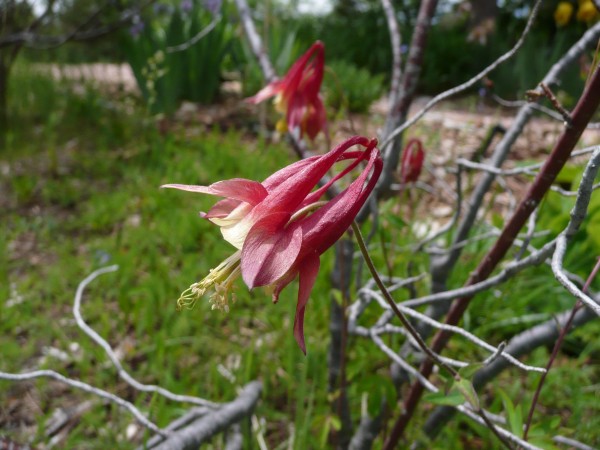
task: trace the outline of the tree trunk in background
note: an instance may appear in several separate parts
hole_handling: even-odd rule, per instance
[[[469,41],[476,41],[483,45],[487,43],[488,36],[494,32],[499,9],[496,0],[469,0],[471,14],[470,17],[470,32],[468,38]]]
[[[341,299],[332,294],[330,312],[330,345],[328,359],[329,376],[328,383],[328,391],[333,397],[331,406],[333,413],[341,420],[341,430],[332,430],[330,434],[330,442],[335,449],[342,450],[347,449],[353,434],[352,421],[347,393],[346,362],[347,332],[346,313],[347,305],[350,294],[352,267],[351,263],[354,247],[352,240],[348,239],[341,239],[335,246],[336,257],[333,271],[331,275],[332,286],[341,293]]]

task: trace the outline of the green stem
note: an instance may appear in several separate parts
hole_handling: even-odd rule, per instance
[[[355,234],[358,245],[365,261],[375,281],[388,304],[406,329],[426,355],[436,364],[446,370],[454,379],[457,382],[461,380],[460,374],[453,368],[442,361],[427,345],[423,339],[404,314],[399,309],[385,285],[379,276],[377,271],[371,258],[358,224],[353,220],[352,227]],[[489,419],[481,407],[475,411],[483,420],[487,426],[507,449],[513,450],[511,444],[500,434],[495,426]]]
[[[400,310],[393,299],[379,275],[370,256],[363,237],[358,224],[354,221],[351,226],[355,234],[358,245],[365,261],[376,283],[384,297],[387,303],[406,329],[426,355],[435,363],[446,370],[456,381],[460,380],[460,376],[456,370],[442,361],[427,345],[423,339],[404,314]]]

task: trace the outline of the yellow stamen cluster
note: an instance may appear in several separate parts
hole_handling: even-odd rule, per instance
[[[193,284],[186,290],[181,295],[177,302],[178,309],[188,308],[189,309],[193,308],[195,304],[211,287],[214,291],[209,295],[209,300],[212,305],[212,310],[216,309],[229,312],[229,305],[236,302],[236,297],[233,291],[234,287],[233,284],[241,272],[240,265],[241,251],[237,251],[232,255],[221,263],[217,268],[211,269],[208,275],[199,282]]]

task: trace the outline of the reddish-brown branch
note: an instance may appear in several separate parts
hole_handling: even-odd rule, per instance
[[[572,151],[600,103],[600,70],[597,68],[574,110],[572,114],[572,123],[563,131],[549,157],[513,216],[504,228],[494,246],[484,258],[478,267],[471,275],[466,284],[471,285],[486,279],[510,249],[518,233],[526,223],[529,217],[547,192],[568,159]],[[390,450],[395,448],[412,417],[423,392],[423,386],[418,382],[414,382],[404,403],[403,411],[394,426],[383,449]],[[461,319],[470,302],[473,297],[464,297],[454,301],[446,319],[447,324],[456,325]],[[438,354],[444,349],[451,335],[448,331],[440,330],[434,337],[430,348]],[[421,366],[420,371],[424,377],[430,377],[433,367],[433,363],[427,359]]]

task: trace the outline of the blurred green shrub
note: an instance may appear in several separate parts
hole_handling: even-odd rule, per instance
[[[155,8],[153,17],[143,18],[130,29],[128,33],[123,33],[123,45],[128,61],[131,66],[140,89],[152,113],[163,113],[170,115],[174,113],[180,101],[185,100],[207,104],[213,102],[219,94],[222,66],[228,54],[233,32],[228,20],[215,15],[226,15],[227,5],[222,5],[221,11],[210,11],[196,2],[189,0],[187,8],[181,7],[176,9],[168,5],[163,5],[159,8]],[[215,20],[214,28],[198,41],[189,45],[181,45],[189,42],[204,29]]]
[[[328,108],[336,109],[340,109],[344,108],[351,112],[362,113],[367,112],[371,104],[383,95],[385,88],[385,80],[383,75],[373,75],[366,69],[357,67],[353,64],[342,60],[338,60],[327,64],[327,69],[324,82],[325,88],[325,103]]]

